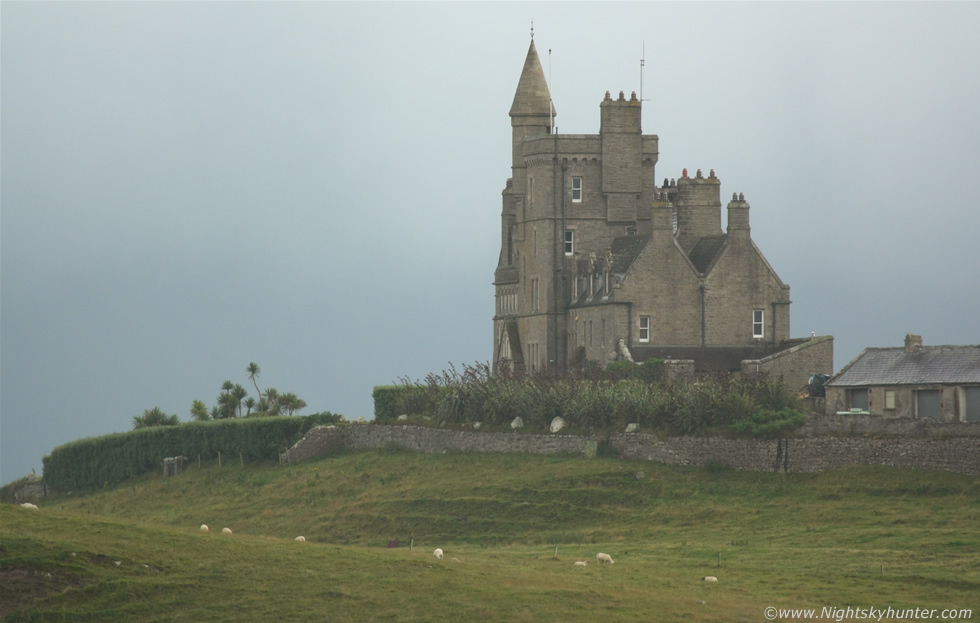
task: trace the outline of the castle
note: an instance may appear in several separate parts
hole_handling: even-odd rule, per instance
[[[790,340],[790,292],[750,237],[750,205],[740,193],[727,203],[727,232],[721,229],[721,183],[713,170],[704,175],[700,169],[656,184],[659,137],[641,133],[641,100],[620,92],[616,99],[607,92],[600,105],[599,135],[555,134],[555,109],[536,48],[532,39],[510,111],[512,134],[512,174],[502,194],[501,249],[494,279],[496,294],[493,364],[527,372],[564,372],[590,359],[604,364],[621,358],[640,362],[653,358],[692,362],[696,372],[750,370],[779,374],[794,386],[804,385],[810,374],[833,372],[832,336]]]

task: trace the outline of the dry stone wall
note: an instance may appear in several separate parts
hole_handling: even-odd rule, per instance
[[[521,432],[493,433],[458,431],[410,426],[365,424],[339,427],[316,427],[279,459],[285,465],[334,454],[344,449],[364,450],[392,447],[421,452],[554,454],[590,456],[597,445],[607,444],[618,456],[628,459],[654,461],[667,464],[703,466],[709,464],[722,465],[742,471],[816,472],[862,464],[878,464],[913,469],[942,470],[980,476],[980,426],[971,424],[942,427],[940,433],[913,427],[902,436],[896,436],[896,428],[887,429],[892,436],[872,436],[854,431],[875,427],[869,423],[857,418],[850,426],[840,423],[849,433],[839,431],[835,423],[809,423],[805,429],[808,435],[781,440],[709,437],[679,437],[662,439],[656,435],[641,433],[621,434],[610,439],[572,435],[538,435]]]

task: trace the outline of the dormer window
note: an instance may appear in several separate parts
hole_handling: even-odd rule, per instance
[[[583,178],[577,176],[572,178],[572,202],[582,202],[583,194]]]

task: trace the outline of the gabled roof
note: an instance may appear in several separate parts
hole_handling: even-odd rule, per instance
[[[862,386],[928,384],[980,384],[980,345],[962,346],[924,346],[910,350],[901,347],[889,348],[868,348],[829,381],[827,386]]]
[[[542,66],[532,39],[509,115],[511,116],[538,115],[544,116],[555,115],[550,93]]]
[[[727,235],[723,234],[719,235],[707,236],[700,237],[689,253],[689,258],[700,274],[704,274],[710,266],[727,240]]]

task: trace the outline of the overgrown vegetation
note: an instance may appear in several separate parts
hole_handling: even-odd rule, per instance
[[[402,414],[427,416],[440,425],[467,425],[477,422],[500,428],[519,416],[529,429],[545,430],[554,417],[562,417],[571,428],[590,433],[620,432],[629,422],[672,435],[712,434],[744,434],[769,437],[786,435],[803,423],[805,419],[795,394],[782,380],[763,376],[749,378],[739,375],[703,379],[696,382],[670,383],[664,380],[662,360],[652,360],[639,365],[628,362],[615,362],[603,368],[585,365],[586,373],[575,377],[557,377],[549,375],[523,375],[506,372],[492,373],[488,364],[467,365],[460,370],[453,366],[439,374],[430,374],[422,381],[401,380],[399,385],[374,388],[375,412],[378,422],[389,421]]]
[[[245,371],[256,390],[257,398],[250,395],[243,385],[227,380],[223,383],[215,405],[209,408],[203,400],[196,399],[191,402],[190,414],[194,421],[203,421],[247,417],[294,415],[309,405],[293,392],[280,393],[275,387],[267,388],[264,392],[260,390],[257,381],[261,373],[261,368],[254,362],[250,362]],[[137,429],[159,426],[174,426],[181,422],[176,414],[169,415],[155,407],[144,411],[143,416],[133,416],[133,428]]]

